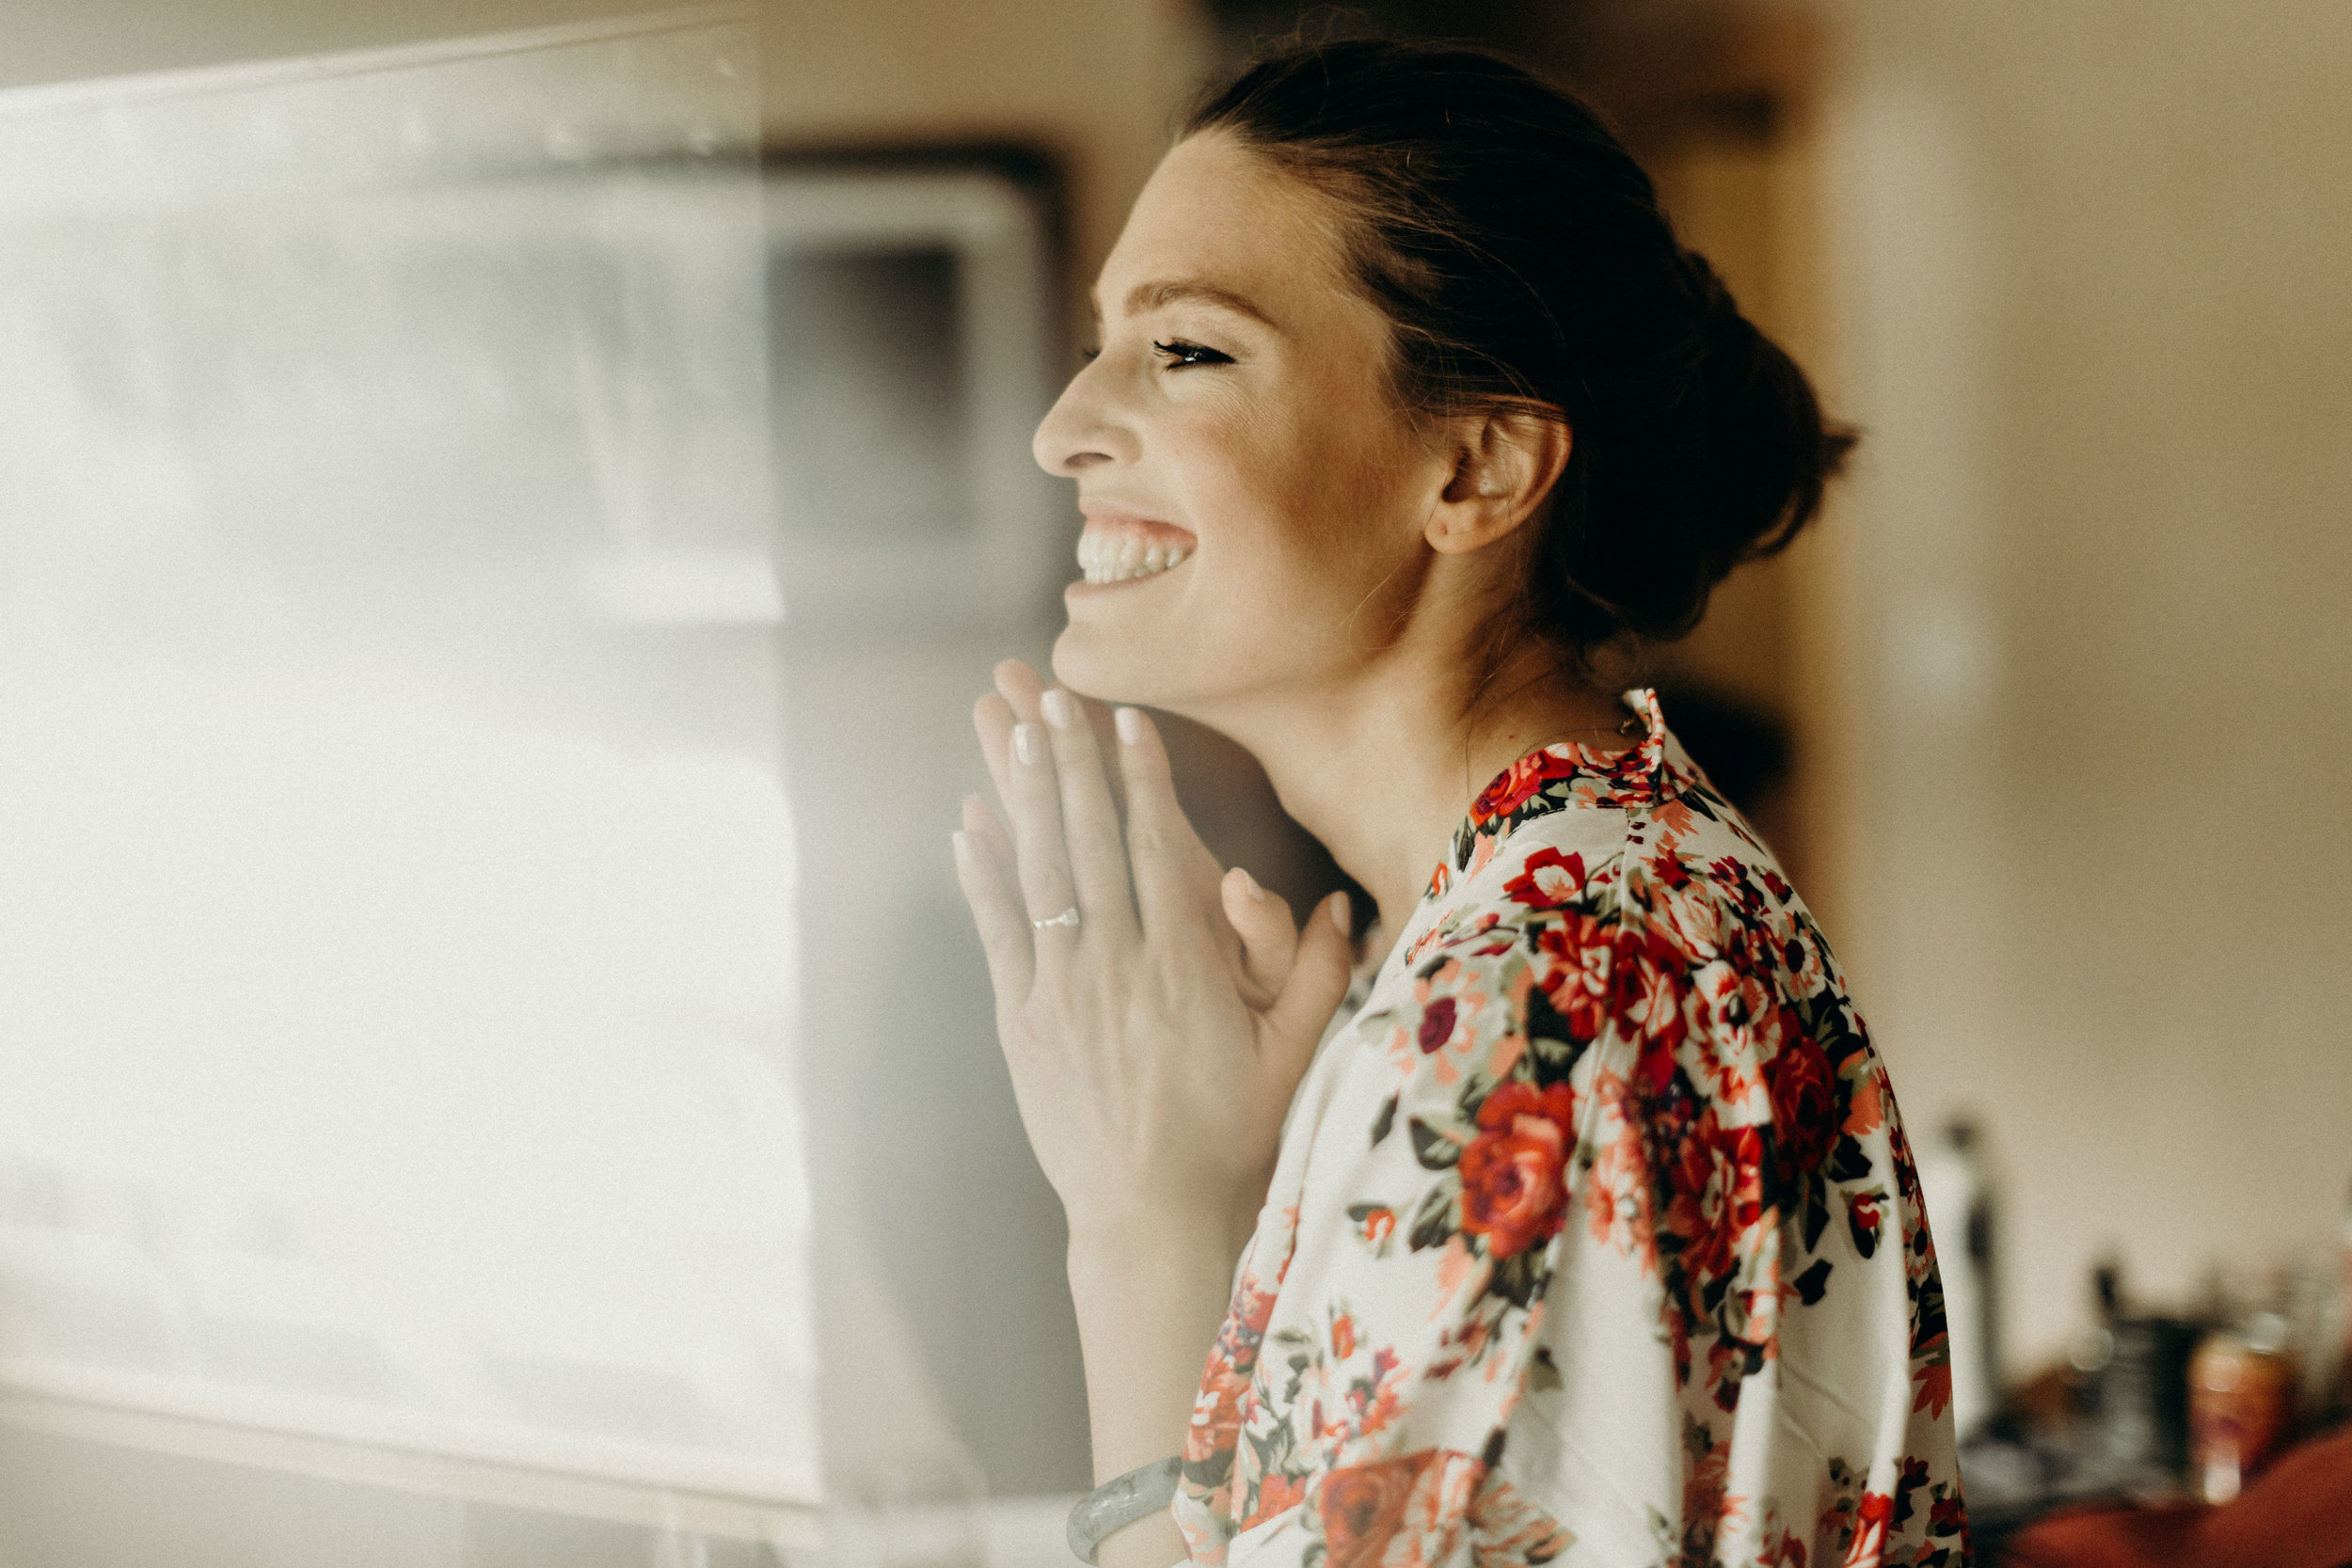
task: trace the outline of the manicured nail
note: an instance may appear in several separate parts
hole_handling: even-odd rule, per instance
[[[1015,724],[1013,731],[1014,750],[1018,760],[1025,765],[1032,765],[1039,761],[1042,751],[1041,738],[1037,726],[1025,722]]]
[[[1057,688],[1049,689],[1042,695],[1041,704],[1043,715],[1054,729],[1067,731],[1076,719],[1076,705],[1067,691]]]
[[[1334,895],[1329,911],[1332,923],[1343,936],[1352,936],[1352,927],[1349,895],[1343,890]]]
[[[955,857],[959,864],[970,864],[972,858],[972,849],[966,833],[960,829],[951,832],[951,840]]]
[[[1254,900],[1263,900],[1265,895],[1264,890],[1245,867],[1235,867],[1241,878],[1246,893]]]
[[[1133,707],[1121,706],[1115,711],[1115,728],[1122,744],[1135,745],[1141,741],[1143,733],[1143,719],[1140,711]]]

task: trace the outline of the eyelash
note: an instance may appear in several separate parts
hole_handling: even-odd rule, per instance
[[[1154,341],[1152,346],[1160,353],[1177,356],[1177,362],[1163,368],[1171,370],[1232,362],[1230,357],[1216,350],[1183,340],[1173,340],[1164,342]],[[1090,361],[1100,356],[1101,349],[1094,348],[1082,351],[1084,357]],[[1198,358],[1189,356],[1204,356],[1209,357]]]

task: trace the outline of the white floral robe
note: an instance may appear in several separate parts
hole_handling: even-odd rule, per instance
[[[1647,736],[1611,758],[1558,744],[1524,756],[1482,794],[1357,1014],[1327,1040],[1295,1098],[1272,1185],[1199,1396],[1174,1511],[1194,1561],[1241,1568],[1514,1568],[1518,1565],[1963,1565],[1970,1560],[1955,1463],[1947,1330],[1919,1189],[1883,1071],[1817,926],[1763,847],[1666,730],[1653,693],[1635,691]]]

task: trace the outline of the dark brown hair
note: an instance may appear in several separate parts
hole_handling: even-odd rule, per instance
[[[1416,420],[1518,407],[1565,419],[1572,451],[1532,559],[1523,606],[1525,626],[1577,660],[1620,638],[1673,639],[1697,625],[1714,585],[1737,563],[1780,550],[1819,509],[1824,486],[1855,439],[1851,430],[1827,425],[1803,371],[1744,318],[1706,261],[1681,247],[1645,174],[1588,106],[1502,56],[1480,49],[1368,39],[1279,46],[1202,98],[1183,133],[1223,132],[1338,202],[1354,279],[1393,325],[1392,393]]]

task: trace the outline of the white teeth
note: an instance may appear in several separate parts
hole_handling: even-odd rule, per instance
[[[1148,545],[1134,535],[1120,537],[1089,532],[1081,536],[1077,548],[1077,562],[1087,581],[1101,584],[1143,578],[1167,570],[1188,559],[1192,549],[1181,545]]]

